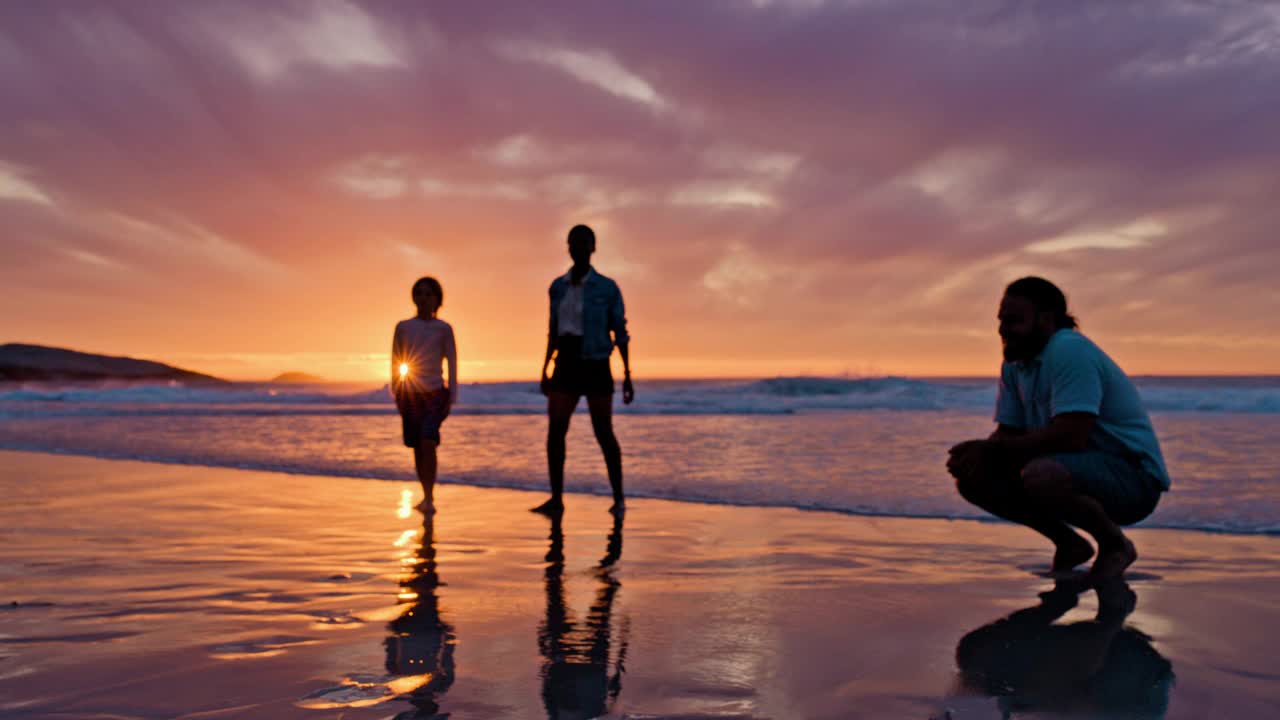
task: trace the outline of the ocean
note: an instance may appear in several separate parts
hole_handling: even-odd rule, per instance
[[[637,384],[637,402],[625,407],[617,398],[615,427],[623,448],[627,495],[694,502],[788,507],[865,515],[981,519],[988,516],[960,500],[944,467],[947,449],[955,442],[988,434],[995,392],[993,379],[795,378],[747,380],[657,381]],[[291,387],[240,383],[220,388],[108,384],[91,386],[0,386],[0,448],[397,481],[414,480],[410,451],[401,445],[399,420],[386,388],[333,385]],[[1280,377],[1165,377],[1136,379],[1160,438],[1173,480],[1173,490],[1141,526],[1252,534],[1280,535]],[[441,482],[545,491],[544,400],[533,382],[465,384],[458,406],[444,427],[440,458]],[[569,492],[608,493],[604,469],[582,402],[570,433],[566,484]]]

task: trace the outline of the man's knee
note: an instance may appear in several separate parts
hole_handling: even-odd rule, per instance
[[[958,492],[964,499],[973,504],[981,504],[987,493],[982,479],[976,472],[964,473],[951,472],[956,481],[956,487]]]
[[[1070,473],[1065,466],[1053,459],[1041,457],[1031,461],[1023,469],[1021,473],[1023,487],[1029,497],[1041,499],[1050,499],[1060,497],[1070,492],[1072,487]]]
[[[983,463],[969,469],[949,468],[951,474],[956,481],[956,488],[960,495],[971,503],[981,504],[991,495],[993,483],[997,481],[1001,469],[993,463]]]

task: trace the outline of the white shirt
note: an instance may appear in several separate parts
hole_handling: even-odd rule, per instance
[[[572,269],[564,277],[568,285],[566,292],[558,307],[558,331],[560,335],[571,335],[580,336],[584,335],[583,319],[584,307],[584,290],[587,279],[595,272],[590,268],[579,284],[572,283]]]
[[[452,327],[446,322],[437,318],[426,320],[416,317],[398,322],[393,338],[392,363],[393,377],[399,378],[399,367],[401,363],[408,363],[410,373],[406,378],[413,388],[429,391],[435,391],[445,387],[442,364],[446,359],[450,366],[450,388],[453,401],[457,400],[456,371],[456,347]]]
[[[1122,456],[1136,456],[1166,490],[1170,488],[1170,479],[1156,434],[1134,384],[1112,359],[1085,336],[1074,330],[1062,329],[1053,334],[1039,355],[1029,362],[1007,362],[1002,365],[995,422],[1017,428],[1038,429],[1048,426],[1054,416],[1080,411],[1096,416],[1097,422],[1089,440],[1089,447]]]

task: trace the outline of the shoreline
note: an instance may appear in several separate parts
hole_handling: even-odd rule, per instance
[[[403,477],[349,473],[339,471],[319,472],[302,469],[188,462],[178,459],[154,459],[70,450],[64,451],[11,447],[0,444],[0,453],[27,453],[57,457],[76,457],[115,462],[136,462],[168,466],[232,470],[236,471],[270,473],[300,477],[333,478],[412,484],[417,488],[417,480],[406,472]],[[956,516],[898,513],[779,503],[740,501],[726,499],[687,497],[672,497],[628,492],[627,501],[648,500],[711,506],[788,510],[855,518],[873,518],[980,523],[1017,528],[1015,524],[993,516]],[[1201,533],[1212,536],[1267,538],[1280,538],[1280,529],[1245,530],[1203,526],[1149,525],[1140,523],[1123,530]],[[545,495],[547,488],[485,483],[441,477],[437,482],[438,487],[451,486],[498,490]],[[565,487],[566,495],[609,498],[609,488],[579,489]]]

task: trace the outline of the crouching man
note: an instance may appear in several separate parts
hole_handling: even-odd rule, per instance
[[[989,438],[963,442],[951,448],[947,465],[963,498],[999,517],[1028,526],[1055,543],[1052,571],[1063,574],[1095,557],[1094,547],[1072,527],[1085,531],[1097,543],[1097,556],[1087,577],[1094,582],[1119,576],[1138,558],[1136,548],[1120,529],[1148,517],[1171,484],[1154,430],[1133,383],[1111,358],[1076,329],[1077,322],[1068,312],[1064,294],[1048,280],[1027,276],[1008,285],[997,313],[1004,357],[996,406],[996,429]]]

